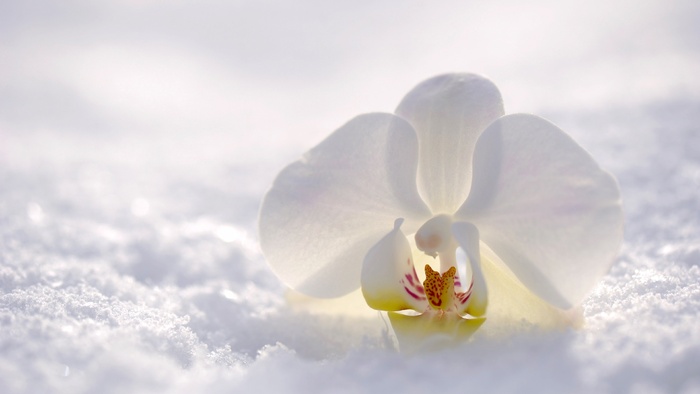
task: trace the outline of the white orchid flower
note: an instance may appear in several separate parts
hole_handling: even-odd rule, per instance
[[[413,310],[428,317],[488,316],[489,300],[518,286],[535,295],[523,296],[516,292],[512,300],[516,305],[528,296],[562,310],[575,308],[608,270],[618,251],[622,236],[622,213],[618,186],[614,178],[599,167],[590,155],[558,127],[539,117],[526,114],[504,115],[501,94],[491,81],[474,74],[447,74],[424,81],[405,96],[394,114],[376,113],[361,115],[349,121],[296,162],[284,168],[263,200],[259,221],[261,248],[274,271],[290,288],[310,296],[324,298],[339,297],[360,288],[370,308],[387,311]],[[457,247],[466,252],[466,269],[458,273]],[[427,256],[439,263],[435,270],[429,265],[414,266]],[[422,282],[417,273],[426,270],[426,278]]]

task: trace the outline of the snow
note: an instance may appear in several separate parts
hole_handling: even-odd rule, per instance
[[[700,80],[699,7],[693,1],[589,2],[563,5],[552,1],[466,5],[456,1],[391,3],[363,1],[336,5],[306,0],[294,6],[267,2],[86,2],[75,0],[59,6],[26,1],[0,4],[1,64],[0,73],[0,393],[213,392],[426,392],[700,392]],[[547,117],[566,130],[619,179],[624,201],[627,234],[617,263],[584,303],[584,328],[562,332],[524,332],[505,339],[483,338],[453,349],[411,356],[396,352],[380,318],[315,314],[288,308],[284,287],[269,270],[257,246],[256,224],[259,201],[279,170],[344,122],[363,111],[391,111],[405,92],[427,77],[450,70],[487,73],[502,89],[508,112],[528,111]]]

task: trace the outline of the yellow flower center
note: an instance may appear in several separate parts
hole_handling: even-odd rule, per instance
[[[454,309],[454,300],[455,294],[454,287],[454,283],[456,272],[455,266],[450,268],[445,272],[441,276],[439,272],[433,270],[427,263],[425,267],[426,278],[423,284],[427,298],[431,307],[440,310],[447,310]]]

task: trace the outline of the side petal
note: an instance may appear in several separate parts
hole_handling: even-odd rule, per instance
[[[397,311],[411,309],[422,313],[428,308],[428,304],[424,289],[418,278],[414,264],[409,243],[400,228],[404,219],[396,219],[394,229],[369,250],[364,260],[361,275],[361,286],[363,295],[368,305],[374,309],[386,311]]]
[[[483,130],[493,121],[504,114],[501,95],[498,89],[490,80],[476,74],[445,74],[427,80],[418,85],[404,97],[396,110],[396,114],[408,120],[416,130],[420,146],[418,176],[418,186],[421,194],[433,213],[453,214],[465,200],[470,191],[472,172],[472,157],[476,141]]]
[[[414,130],[406,121],[391,114],[376,114],[358,115],[294,163],[285,168],[278,176],[263,200],[259,219],[260,241],[262,250],[273,270],[288,286],[307,295],[324,298],[341,296],[359,288],[362,262],[366,253],[385,233],[388,226],[398,217],[405,217],[409,228],[417,228],[419,221],[429,217],[429,212],[418,194],[415,183],[418,149]]]
[[[618,185],[611,175],[600,168],[589,154],[559,128],[544,119],[532,115],[516,114],[503,117],[492,124],[482,135],[477,143],[474,159],[474,174],[471,194],[456,216],[475,224],[479,230],[481,238],[507,265],[522,283],[539,297],[560,308],[567,309],[578,304],[608,270],[618,252],[622,238],[623,219]]]

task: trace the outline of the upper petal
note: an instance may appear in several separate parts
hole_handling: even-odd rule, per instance
[[[622,237],[623,220],[618,185],[611,175],[600,168],[589,154],[559,128],[544,119],[532,115],[516,114],[500,118],[484,132],[477,143],[474,159],[474,173],[471,194],[456,216],[476,224],[482,239],[508,266],[521,282],[534,293],[557,307],[566,309],[578,304],[608,270],[618,252]]]
[[[300,292],[316,297],[337,297],[359,288],[362,262],[366,253],[386,232],[386,228],[398,217],[406,218],[406,228],[416,230],[420,220],[430,217],[428,210],[418,194],[415,182],[418,149],[415,131],[405,120],[390,114],[366,114],[354,118],[280,173],[262,203],[259,222],[261,248],[274,271],[287,285]]]
[[[475,143],[481,133],[491,122],[504,114],[501,95],[498,89],[490,80],[476,74],[445,74],[424,81],[407,94],[396,109],[396,114],[408,120],[414,127],[418,136],[420,150],[419,155],[418,180],[419,191],[433,213],[454,213],[465,200],[470,190],[472,171],[472,157]]]

